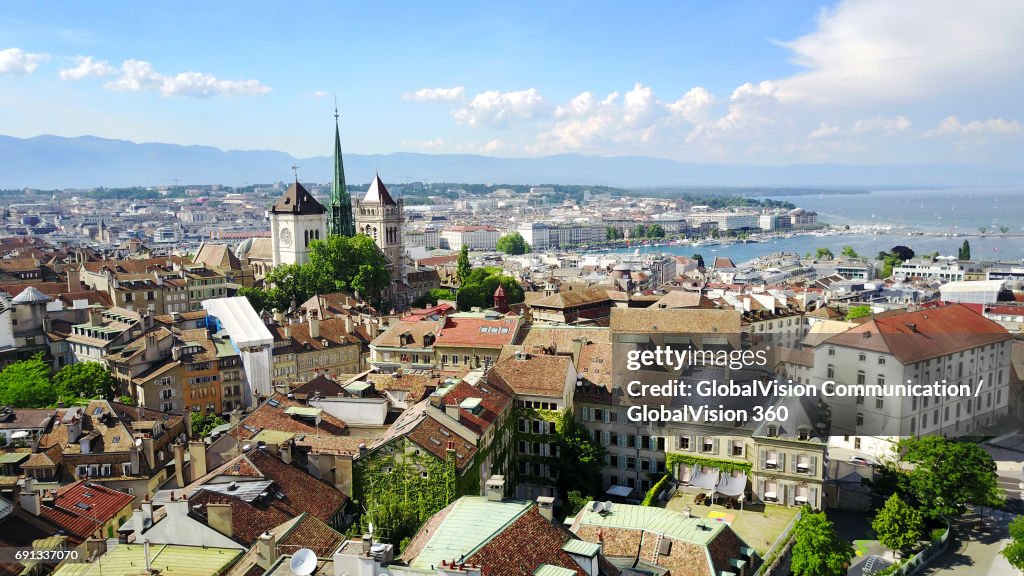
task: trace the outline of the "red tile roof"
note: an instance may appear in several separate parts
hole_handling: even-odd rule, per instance
[[[520,324],[520,318],[512,316],[495,319],[449,316],[437,336],[434,347],[498,347],[514,343]]]
[[[106,523],[113,519],[117,518],[118,514],[134,501],[134,496],[100,485],[80,481],[59,489],[52,503],[43,504],[41,512],[41,516],[64,530],[73,541],[80,542],[90,537]]]
[[[577,539],[562,526],[556,526],[541,516],[536,506],[533,506],[470,556],[467,561],[481,566],[483,576],[519,576],[525,573],[532,574],[542,564],[557,566],[574,571],[579,576],[585,576],[586,572],[562,548],[569,540]]]
[[[512,402],[512,398],[494,386],[482,385],[474,386],[464,381],[462,381],[446,394],[443,400],[446,406],[451,405],[458,405],[465,400],[471,398],[481,398],[480,410],[475,414],[467,409],[459,409],[459,421],[479,434],[481,434],[496,422]]]

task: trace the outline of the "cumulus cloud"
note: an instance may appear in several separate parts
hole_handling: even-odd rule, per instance
[[[860,120],[854,122],[850,129],[850,133],[857,134],[880,133],[892,134],[905,131],[910,129],[912,125],[911,121],[903,115],[889,118],[878,115],[870,119]]]
[[[406,100],[425,102],[450,102],[460,100],[464,97],[465,89],[461,86],[449,88],[424,88],[408,93],[403,94],[402,98]]]
[[[493,153],[497,152],[506,148],[506,146],[501,140],[495,139],[488,142],[481,148],[481,152],[486,153]]]
[[[977,120],[965,123],[960,121],[957,117],[951,115],[942,120],[936,128],[922,135],[927,137],[944,136],[1007,135],[1018,135],[1024,133],[1024,125],[1016,120],[1009,120],[1001,118],[995,118],[984,120]]]
[[[822,121],[819,126],[810,132],[807,137],[812,140],[829,138],[839,134],[840,130],[838,126],[829,124],[828,122]]]
[[[271,88],[255,80],[223,80],[212,75],[193,71],[184,72],[171,76],[165,75],[155,71],[150,62],[131,59],[123,62],[118,76],[104,84],[106,88],[116,91],[154,91],[166,96],[182,96],[204,98],[220,95],[239,95],[243,96],[263,94],[270,92]]]
[[[328,96],[328,92],[321,90],[317,90],[313,92],[312,96],[315,98],[319,99]]]
[[[458,123],[473,127],[505,128],[513,120],[533,119],[544,114],[548,108],[543,98],[535,88],[525,90],[505,92],[495,91],[488,91],[477,94],[474,98],[463,106],[452,112],[452,116]]]
[[[419,149],[425,149],[429,150],[441,148],[445,146],[445,141],[441,136],[430,140],[402,140],[402,146]]]
[[[118,71],[106,61],[100,60],[95,60],[90,56],[74,56],[75,67],[67,68],[59,70],[59,77],[64,80],[81,80],[90,77],[98,77],[109,76],[114,74]]]
[[[693,124],[697,124],[706,120],[707,116],[715,102],[715,98],[709,91],[702,87],[694,87],[678,100],[667,105],[669,112],[674,116],[682,119]]]
[[[979,86],[1016,77],[1024,70],[1024,61],[1016,56],[1024,50],[1024,4],[1009,2],[964,3],[926,0],[887,1],[883,0],[842,1],[835,8],[822,10],[815,31],[781,45],[792,51],[792,61],[805,68],[805,72],[779,81],[779,97],[785,101],[852,102],[883,99],[930,98],[953,91],[977,90]]]
[[[35,72],[40,62],[47,59],[48,55],[44,53],[34,53],[26,52],[18,48],[9,48],[0,51],[0,75],[4,74],[19,75],[27,75]]]

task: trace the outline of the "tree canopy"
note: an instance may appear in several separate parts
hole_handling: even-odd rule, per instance
[[[15,362],[0,370],[0,405],[7,405],[20,408],[35,408],[44,407],[54,404],[58,398],[57,390],[52,384],[50,377],[51,370],[49,365],[44,361],[42,352],[27,360]]]
[[[830,260],[834,259],[834,255],[830,249],[821,247],[817,249],[815,256],[816,259]]]
[[[894,255],[902,261],[906,261],[914,258],[915,254],[914,250],[906,246],[900,245],[894,247],[890,250],[890,254]]]
[[[456,278],[460,288],[465,284],[472,270],[471,264],[469,260],[469,253],[468,246],[464,244],[461,248],[457,263]]]
[[[853,259],[859,258],[859,256],[852,246],[846,245],[841,249],[841,255],[848,258],[855,258]]]
[[[457,292],[457,300],[459,309],[465,311],[474,307],[489,308],[494,306],[493,296],[499,284],[504,287],[509,305],[525,301],[524,291],[517,281],[511,277],[501,275],[501,269],[496,267],[473,268]]]
[[[519,255],[529,253],[531,248],[519,232],[513,232],[513,233],[503,236],[497,241],[496,248],[499,251],[511,255]]]
[[[854,553],[852,545],[838,536],[833,525],[822,512],[813,513],[809,506],[804,506],[801,517],[794,527],[794,543],[792,549],[792,558],[791,571],[797,576],[845,576],[848,564]]]
[[[938,520],[959,516],[966,512],[968,504],[988,506],[1000,505],[1001,497],[997,482],[996,466],[991,456],[975,443],[964,441],[954,441],[935,435],[912,437],[901,440],[896,448],[901,457],[901,461],[913,464],[912,470],[903,470],[896,461],[887,466],[895,477],[898,490],[916,506],[926,518]]]
[[[893,550],[907,552],[917,545],[918,541],[922,538],[924,526],[922,514],[900,498],[899,494],[893,494],[878,511],[872,522],[872,527],[883,545]]]
[[[859,318],[870,316],[872,313],[871,307],[867,305],[852,306],[848,310],[845,318],[848,322]]]
[[[67,401],[83,398],[90,399],[100,398],[113,401],[117,391],[116,384],[110,372],[102,364],[95,362],[80,362],[62,367],[53,377],[52,381],[60,396]]]
[[[1024,516],[1017,516],[1009,525],[1009,533],[1012,540],[1010,544],[1005,547],[1001,553],[1009,562],[1014,567],[1020,570],[1024,570]]]
[[[204,438],[209,435],[213,429],[226,423],[225,421],[216,414],[207,414],[193,413],[191,418],[192,430],[192,434]]]
[[[958,260],[971,260],[971,247],[969,241],[965,239],[958,252]]]
[[[559,416],[559,420],[556,424],[558,435],[556,440],[559,452],[556,486],[559,494],[567,495],[573,492],[585,494],[601,494],[601,472],[606,451],[600,444],[593,442],[591,435],[574,418],[571,410],[565,410]]]

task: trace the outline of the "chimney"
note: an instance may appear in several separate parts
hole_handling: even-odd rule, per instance
[[[537,501],[538,510],[542,517],[551,522],[553,521],[553,510],[554,498],[550,496],[539,496],[536,501]]]
[[[293,440],[287,440],[281,444],[278,448],[278,454],[281,460],[286,464],[292,464],[292,456]]]
[[[344,325],[346,333],[351,334],[354,332],[354,323],[351,315],[344,315]]]
[[[143,536],[144,530],[149,527],[145,520],[145,515],[142,509],[134,509],[132,515],[134,542],[138,543],[141,542]]]
[[[39,516],[41,513],[41,498],[39,493],[34,486],[34,479],[26,477],[19,496],[21,507],[26,511],[34,516]]]
[[[264,571],[269,570],[277,559],[277,547],[276,536],[268,531],[265,531],[259,538],[257,542],[257,563]]]
[[[371,340],[376,338],[378,336],[379,328],[379,320],[375,318],[371,318],[368,323],[369,336]]]
[[[232,509],[230,504],[210,503],[206,505],[208,526],[229,537],[233,537]]]
[[[309,328],[309,332],[310,338],[320,338],[320,322],[311,312],[308,318]]]
[[[102,316],[100,311],[95,308],[89,308],[89,324],[92,326],[100,326],[102,323]]]
[[[148,465],[152,469],[157,469],[158,467],[155,456],[154,439],[148,435],[142,438],[142,449]]]
[[[76,442],[82,434],[82,422],[80,416],[75,416],[67,425],[67,434],[69,443]],[[71,408],[71,410],[82,410],[79,408]]]
[[[141,471],[141,467],[139,449],[133,442],[129,449],[130,465],[130,471],[132,475],[138,475]]]
[[[445,404],[445,414],[457,422],[459,419],[460,413],[460,409],[458,404],[453,401],[447,401]]]
[[[361,549],[363,555],[368,556],[371,554],[373,542],[372,534],[363,534],[361,544],[362,544]]]
[[[189,482],[193,482],[206,475],[207,471],[206,450],[205,442],[201,441],[189,441],[190,468],[190,477]]]
[[[501,502],[504,497],[505,480],[503,475],[495,475],[486,481],[486,496],[488,501],[497,502]]]
[[[48,314],[43,316],[42,325],[43,331],[48,333],[52,331],[52,320]]]
[[[80,273],[80,269],[74,266],[68,266],[67,272],[68,292],[77,292],[81,290]]]
[[[242,412],[236,407],[229,415],[229,424],[233,427],[239,424],[242,418]]]
[[[290,324],[284,326],[284,338],[290,340],[292,337],[292,330]]]
[[[175,467],[175,479],[178,487],[183,487],[186,485],[184,479],[184,461],[185,445],[179,441],[173,444],[173,451]]]
[[[150,544],[149,540],[144,540],[143,545],[144,558],[145,566],[145,574],[152,574],[152,568],[151,557]]]
[[[173,361],[179,361],[181,358],[181,347],[176,345],[171,347],[171,356]]]

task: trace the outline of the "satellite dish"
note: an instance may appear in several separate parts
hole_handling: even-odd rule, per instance
[[[308,548],[302,548],[293,555],[289,565],[290,571],[295,576],[308,576],[314,571],[317,565],[317,557],[314,551]]]
[[[608,513],[612,512],[613,506],[613,502],[609,501],[605,501],[603,504],[603,511]]]
[[[591,504],[591,508],[592,512],[599,512],[601,508],[601,503],[594,500]]]

